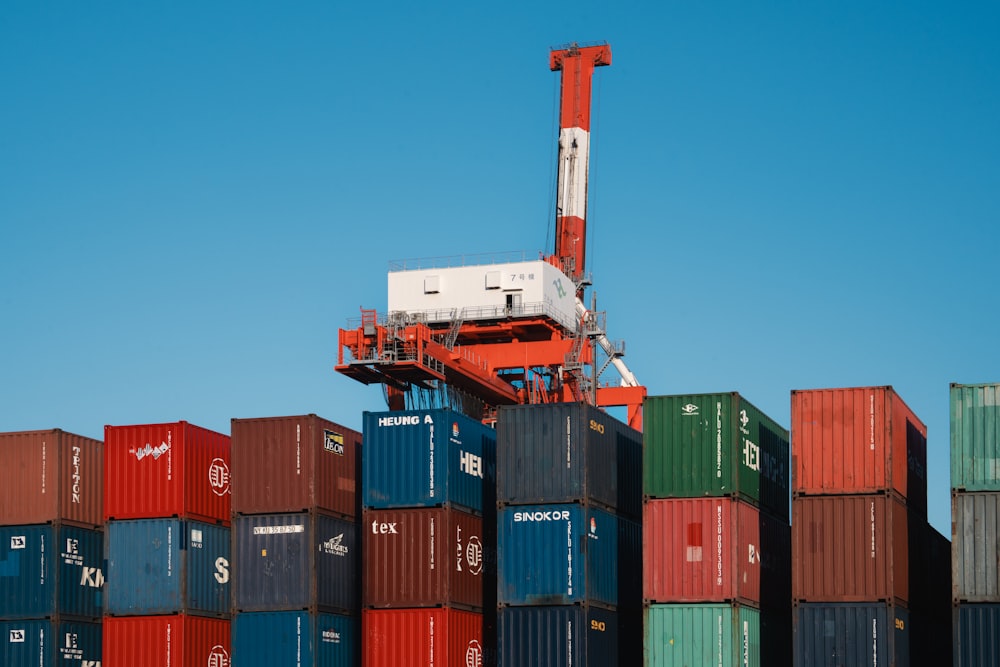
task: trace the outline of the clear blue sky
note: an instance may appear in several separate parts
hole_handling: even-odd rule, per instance
[[[609,41],[615,63],[596,74],[588,264],[611,337],[627,341],[627,362],[652,394],[737,391],[788,427],[791,389],[891,384],[929,427],[930,519],[949,534],[949,382],[1000,382],[1000,6],[993,2],[625,3],[475,3],[203,2],[139,3],[8,0],[0,5],[0,431],[57,428],[101,438],[104,425],[183,420],[228,433],[230,418],[314,413],[360,430],[362,410],[384,410],[381,391],[336,375],[337,331],[365,307],[384,309],[389,260],[510,250],[543,251],[551,244],[558,75],[548,72],[548,48],[571,42]]]

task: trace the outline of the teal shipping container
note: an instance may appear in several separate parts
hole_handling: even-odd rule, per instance
[[[445,409],[380,412],[365,412],[363,418],[362,475],[363,507],[370,509],[399,509],[448,505],[460,507],[478,514],[495,505],[496,435],[493,429],[460,413]]]
[[[968,491],[1000,491],[1000,384],[954,384],[950,385],[951,485],[953,489]]]
[[[59,616],[87,619],[100,618],[103,612],[104,558],[104,531],[61,525],[43,524],[36,525],[0,527],[0,619],[41,618]]]
[[[4,667],[15,667],[100,666],[102,659],[102,623],[96,622],[70,621],[58,618],[25,620],[0,620],[0,641],[4,641],[0,649],[0,664]]]
[[[107,591],[107,613],[114,616],[171,614],[180,613],[206,616],[229,617],[231,596],[230,589],[231,532],[229,527],[197,521],[172,518],[109,521],[107,525],[108,576]]]
[[[687,667],[695,665],[717,667],[762,667],[760,657],[760,612],[753,608],[736,604],[704,604],[686,605],[658,604],[646,608],[645,667]]]
[[[726,393],[659,396],[647,397],[643,405],[643,492],[647,498],[667,498],[717,496],[738,496],[782,519],[788,519],[790,500],[790,463],[789,432],[737,393]]]
[[[359,619],[355,616],[299,611],[238,613],[232,621],[232,663],[245,667],[271,667],[279,665],[289,667],[354,667],[358,650]]]

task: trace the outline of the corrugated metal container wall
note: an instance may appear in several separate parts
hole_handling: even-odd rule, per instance
[[[103,667],[228,667],[230,663],[230,620],[184,615],[162,615],[155,616],[106,617],[104,621]]]
[[[498,620],[498,667],[613,667],[617,665],[639,665],[641,647],[637,646],[631,651],[636,661],[621,662],[619,652],[618,620],[615,612],[600,608],[583,605],[567,606],[547,606],[507,607],[500,610]]]
[[[771,516],[762,511],[759,515],[760,524],[761,598],[760,603],[763,611],[776,611],[780,615],[787,615],[789,633],[791,628],[792,568],[792,550],[791,527],[787,520]]]
[[[357,664],[359,621],[358,617],[329,614],[312,614],[301,611],[259,612],[237,614],[232,620],[232,663],[244,667],[353,667]]]
[[[363,667],[443,667],[455,665],[481,665],[484,651],[483,614],[442,607],[420,609],[397,609],[363,610],[362,615],[362,637]]]
[[[695,605],[652,605],[646,609],[646,667],[686,667],[690,665],[721,667],[761,667],[760,654],[760,611],[746,606],[725,604],[699,604]]]
[[[10,525],[26,525],[48,523],[63,523],[95,528],[103,524],[104,464],[104,442],[58,430],[9,433],[0,433],[0,523]]]
[[[618,563],[618,518],[608,512],[575,504],[509,506],[499,511],[498,570],[498,602],[507,605],[560,605],[594,602],[612,606],[618,603],[618,570],[632,565]]]
[[[63,525],[46,524],[29,526],[0,526],[0,619],[40,618],[58,615],[90,619],[99,618],[103,610],[102,586],[104,582],[104,531]]]
[[[714,498],[646,500],[644,511],[644,551],[645,579],[643,599],[653,602],[699,602],[737,600],[759,605],[761,592],[760,511],[747,503],[733,498]]]
[[[7,667],[55,667],[62,665],[99,665],[102,658],[102,624],[98,622],[79,622],[54,619],[17,620],[0,621],[0,636],[4,642],[0,651],[0,665]]]
[[[556,403],[543,405],[500,406],[497,416],[498,455],[497,466],[497,500],[505,504],[541,504],[583,502],[596,504],[611,509],[628,518],[639,519],[641,515],[641,467],[642,435],[598,408],[582,403]]]
[[[144,519],[109,522],[106,529],[108,566],[106,612],[112,615],[148,615],[182,613],[221,616],[229,616],[231,599],[230,582],[231,536],[230,528],[209,523],[176,519]]]
[[[362,438],[361,433],[312,414],[300,416],[231,420],[231,429],[233,482],[232,487],[232,512],[244,514],[268,514],[320,510],[347,517],[356,517],[358,476]]]
[[[890,386],[834,389],[794,390],[791,395],[792,436],[793,448],[793,492],[805,494],[857,494],[894,491],[904,498],[911,509],[926,516],[926,451],[927,429]]]
[[[645,496],[657,498],[737,495],[781,518],[788,518],[790,478],[789,473],[789,433],[736,392],[726,393],[647,397],[643,403],[644,443],[643,485]]]
[[[452,410],[436,409],[423,411],[365,412],[363,418],[363,503],[366,508],[379,509],[438,506],[444,504],[459,506],[478,513],[495,503],[496,432],[483,424]]]
[[[359,605],[358,577],[359,573],[358,525],[354,522],[316,513],[236,516],[234,520],[235,543],[233,565],[235,611],[267,611],[300,610],[339,612],[356,611]]]
[[[953,663],[955,667],[983,667],[1000,665],[1000,604],[963,604],[954,608],[954,646]]]
[[[483,518],[452,508],[420,508],[422,509],[365,510],[362,526],[364,531],[364,604],[369,607],[407,607],[452,606],[483,610],[485,587],[496,587],[495,574],[491,575],[487,563],[496,561],[493,547],[483,537]]]
[[[953,383],[950,387],[951,485],[953,489],[972,491],[1000,491],[1000,384],[961,385]]]
[[[854,667],[910,667],[910,632],[909,613],[902,607],[883,604],[802,604],[796,609],[794,633],[794,667],[841,667],[847,665]]]
[[[907,607],[910,613],[911,657],[911,667],[938,667],[952,664],[952,630],[951,543],[923,518],[910,513],[909,545],[910,597]]]
[[[228,524],[230,519],[230,437],[182,421],[177,423],[105,427],[105,520],[179,517]]]
[[[792,536],[793,540],[793,600],[798,601],[827,602],[865,602],[901,600],[909,600],[908,531],[907,507],[897,497],[884,495],[798,497],[793,502]]]
[[[1000,493],[967,492],[952,494],[953,558],[953,601],[958,602],[1000,602]]]

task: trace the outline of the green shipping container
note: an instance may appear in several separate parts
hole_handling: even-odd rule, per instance
[[[725,393],[646,397],[643,407],[643,483],[645,497],[662,498],[736,495],[780,518],[788,519],[790,502],[789,447],[789,432],[735,392]]]
[[[1000,491],[1000,384],[954,384],[950,385],[951,482],[952,489],[962,491]]]
[[[644,663],[646,667],[761,667],[760,654],[760,612],[750,607],[731,604],[699,604],[695,605],[651,605],[646,609]]]

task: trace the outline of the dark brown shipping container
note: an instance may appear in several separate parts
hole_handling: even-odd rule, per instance
[[[495,553],[489,540],[483,538],[483,518],[452,508],[422,508],[415,509],[366,510],[363,515],[364,603],[366,607],[403,608],[442,606],[463,607],[476,610],[482,610],[487,587],[496,590]]]
[[[793,597],[796,602],[885,602],[909,601],[908,517],[906,505],[894,495],[858,495],[795,497],[792,503],[793,520],[792,525]]]
[[[102,441],[55,430],[0,433],[0,524],[11,525],[62,523],[84,527],[97,527],[103,524],[104,469],[104,445]]]
[[[238,514],[270,514],[320,510],[356,519],[358,470],[362,434],[312,414],[303,416],[239,419],[231,420],[232,511]]]

